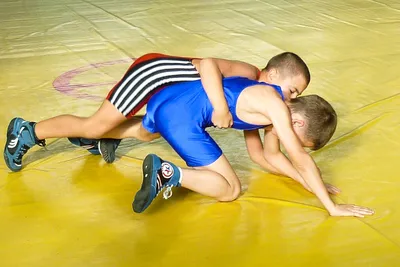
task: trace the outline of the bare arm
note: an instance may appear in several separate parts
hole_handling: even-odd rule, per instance
[[[263,156],[266,161],[277,169],[280,174],[284,175],[293,179],[302,184],[305,189],[312,192],[311,188],[308,185],[303,178],[284,154],[281,152],[279,139],[275,133],[271,130],[266,130],[264,136],[264,145]]]
[[[303,148],[300,143],[292,128],[291,121],[291,117],[288,109],[284,102],[279,99],[274,95],[270,94],[263,99],[267,102],[264,105],[269,108],[264,109],[267,115],[270,119],[276,130],[278,136],[286,150],[291,160],[294,167],[303,178],[307,184],[320,200],[327,210],[330,212],[334,210],[335,206],[332,200],[331,200],[319,174],[318,170],[313,160]]]
[[[263,168],[272,173],[279,175],[283,175],[289,177],[298,182],[308,191],[312,192],[311,188],[307,184],[291,163],[284,154],[280,151],[279,140],[274,132],[269,129],[265,129],[264,146],[262,144],[258,130],[244,131],[244,135],[247,149],[251,160]],[[329,193],[334,194],[340,193],[340,190],[336,187],[328,183],[324,183]]]
[[[263,155],[263,148],[258,130],[252,130],[250,131],[244,131],[245,142],[246,144],[247,150],[251,160],[255,163],[259,165],[263,168],[275,174],[280,174],[280,172],[270,164],[266,161]]]
[[[285,148],[294,167],[332,216],[357,216],[361,217],[372,214],[374,212],[367,208],[360,207],[353,205],[336,205],[331,199],[321,179],[317,166],[309,154],[305,151],[293,130],[291,122],[291,117],[288,108],[273,89],[265,86],[259,86],[259,88],[264,87],[257,99],[258,103],[254,103],[256,109],[267,116],[271,121],[276,131],[277,135]]]
[[[212,120],[215,125],[222,128],[230,127],[233,122],[231,114],[227,103],[225,97],[223,89],[222,80],[223,77],[240,76],[255,79],[257,78],[258,70],[256,67],[244,62],[213,58],[207,58],[200,60],[193,60],[193,63],[196,67],[200,75],[203,87],[213,107],[214,111]]]
[[[303,187],[309,191],[312,191],[307,184],[301,176],[296,170],[291,163],[281,151],[280,152],[279,141],[275,134],[273,134],[271,130],[266,129],[265,132],[264,143],[263,147],[258,130],[249,131],[245,131],[244,133],[247,149],[251,159],[263,168],[275,174],[282,175],[292,178],[298,182],[303,185]]]

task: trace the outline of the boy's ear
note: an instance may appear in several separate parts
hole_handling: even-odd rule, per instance
[[[274,81],[278,79],[279,77],[279,73],[277,69],[273,68],[269,70],[268,69],[267,75],[270,81]]]
[[[305,121],[303,119],[299,118],[298,118],[295,116],[293,116],[292,119],[292,123],[293,127],[304,127],[305,125]]]

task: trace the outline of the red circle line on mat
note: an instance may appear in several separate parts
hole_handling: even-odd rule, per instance
[[[65,72],[56,78],[53,82],[53,87],[58,91],[64,94],[81,99],[94,100],[99,102],[103,101],[105,97],[102,97],[81,92],[77,89],[94,87],[108,85],[114,85],[118,82],[108,82],[100,83],[102,82],[87,84],[71,84],[71,81],[77,76],[92,69],[95,69],[107,66],[132,62],[133,58],[132,59],[123,59],[104,62],[96,63],[85,66],[78,68]]]

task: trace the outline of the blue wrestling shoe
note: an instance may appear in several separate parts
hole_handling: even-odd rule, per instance
[[[172,188],[173,186],[177,187],[180,186],[181,171],[178,167],[171,163],[163,160],[157,156],[153,154],[148,154],[144,160],[142,166],[143,178],[142,187],[136,194],[132,205],[134,212],[139,213],[143,212],[151,203],[156,196],[160,193],[162,189],[166,187],[166,189],[163,194],[164,198],[167,199],[172,196]]]
[[[115,161],[115,153],[117,148],[122,140],[120,139],[114,139],[104,138],[99,141],[99,143],[98,147],[103,158],[107,163],[111,163]]]
[[[7,138],[4,150],[4,158],[8,168],[14,172],[21,170],[22,166],[22,158],[26,153],[29,149],[35,145],[45,146],[45,140],[39,140],[34,133],[34,129],[36,122],[30,122],[26,121],[21,118],[13,118],[9,124],[7,131]]]
[[[99,155],[101,154],[99,149],[98,146],[99,141],[95,139],[77,138],[68,138],[69,141],[73,144],[84,148],[88,150],[91,154],[95,155]]]
[[[111,163],[115,161],[115,152],[117,148],[121,141],[121,139],[103,139],[97,140],[97,139],[75,138],[68,138],[69,141],[73,144],[84,148],[88,150],[91,154],[95,155],[99,155],[101,154],[103,158],[107,163]]]

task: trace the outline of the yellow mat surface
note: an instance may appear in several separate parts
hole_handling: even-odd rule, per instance
[[[316,1],[280,0],[273,1],[213,0],[190,1],[68,0],[61,1],[41,0],[20,1],[2,0],[0,6],[0,145],[4,146],[7,123],[16,116],[35,121],[66,113],[89,115],[95,111],[109,90],[122,76],[134,58],[148,52],[158,52],[182,56],[219,57],[241,60],[263,67],[271,56],[284,51],[294,51],[306,60],[312,73],[312,81],[305,94],[317,93],[329,100],[338,112],[339,124],[333,139],[326,148],[312,154],[322,171],[324,180],[338,186],[343,192],[334,200],[339,203],[353,203],[374,208],[376,215],[362,219],[330,217],[316,198],[290,179],[276,176],[263,171],[248,159],[241,131],[228,130],[211,132],[240,176],[243,186],[243,195],[233,203],[221,203],[184,189],[177,189],[168,201],[159,197],[144,214],[132,213],[131,202],[141,183],[141,161],[151,151],[182,165],[184,164],[163,139],[148,144],[129,139],[122,141],[115,164],[107,165],[100,158],[70,144],[67,139],[49,139],[47,150],[36,146],[24,158],[25,169],[18,173],[10,173],[4,162],[0,161],[0,266],[141,266],[400,266],[399,194],[400,182],[400,2],[395,0],[362,0]]]

